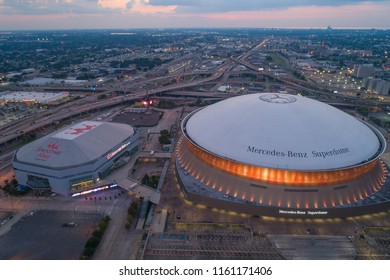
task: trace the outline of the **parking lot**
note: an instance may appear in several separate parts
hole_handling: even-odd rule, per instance
[[[149,238],[143,258],[147,260],[164,259],[257,259],[283,259],[272,247],[265,237],[259,237],[253,238],[249,230],[237,227],[233,232],[228,225],[220,227],[215,227],[211,231],[212,225],[204,225],[198,224],[198,230],[180,231],[173,230],[167,231],[163,234],[151,234]],[[189,225],[190,227],[195,225]]]
[[[113,122],[119,123],[123,123],[131,125],[135,127],[151,127],[156,125],[162,116],[162,113],[158,111],[153,110],[149,110],[147,114],[146,113],[142,111],[130,112],[124,112],[118,115],[117,115],[113,118]]]
[[[88,239],[102,217],[102,214],[92,213],[86,213],[75,211],[50,211],[47,210],[43,211],[30,212],[18,221],[7,234],[0,237],[0,259],[5,260],[13,259],[34,260],[65,260],[78,259],[83,251],[85,243]],[[65,223],[73,226],[64,226]]]

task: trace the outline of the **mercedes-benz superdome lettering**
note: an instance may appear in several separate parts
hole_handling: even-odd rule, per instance
[[[331,156],[343,155],[343,154],[351,152],[349,148],[345,148],[333,149],[329,151],[313,151],[309,152],[299,151],[291,151],[289,150],[285,151],[281,151],[274,149],[271,150],[262,148],[257,148],[253,146],[248,146],[247,150],[245,151],[261,155],[268,156],[284,157],[305,158],[320,157],[325,158]]]
[[[325,158],[331,156],[335,156],[345,154],[350,152],[349,148],[342,148],[340,149],[334,149],[330,151],[312,151],[313,158],[314,157],[321,157]]]

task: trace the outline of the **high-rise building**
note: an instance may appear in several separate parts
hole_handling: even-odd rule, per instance
[[[375,75],[375,69],[372,64],[364,64],[362,65],[355,65],[353,71],[354,69],[353,73],[355,77],[360,78],[374,77]]]
[[[382,79],[377,78],[373,78],[369,77],[371,78],[366,78],[363,80],[363,84],[367,89],[369,91],[379,95],[387,95],[389,94],[390,86],[390,82]]]

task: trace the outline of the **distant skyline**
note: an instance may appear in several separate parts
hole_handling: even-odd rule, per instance
[[[110,29],[153,28],[195,28],[199,27],[216,28],[232,27],[241,28],[325,28],[329,26],[336,28],[373,28],[390,29],[390,0],[363,1],[359,0],[321,0],[317,1],[305,0],[287,1],[281,0],[268,1],[262,0],[0,0],[0,30],[67,29]]]

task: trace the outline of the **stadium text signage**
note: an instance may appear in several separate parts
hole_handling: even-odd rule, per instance
[[[285,158],[283,157],[294,158],[320,158],[318,157],[326,158],[328,157],[341,155],[350,152],[349,148],[333,149],[334,150],[324,151],[316,151],[306,152],[286,151],[270,150],[257,148],[253,146],[248,146],[247,150],[245,151],[261,155],[267,156],[280,157]]]
[[[279,214],[299,215],[309,215],[318,216],[327,215],[328,213],[328,211],[309,210],[308,211],[304,210],[285,210],[279,209]]]
[[[59,144],[57,143],[50,143],[45,147],[39,147],[36,149],[37,155],[37,159],[42,160],[50,159],[52,154],[57,156],[61,154],[62,152],[63,151],[59,150]]]
[[[116,151],[111,152],[106,156],[108,160],[110,159],[120,152],[124,149],[129,145],[130,145],[131,142],[127,142],[129,143],[124,144],[115,150]]]

